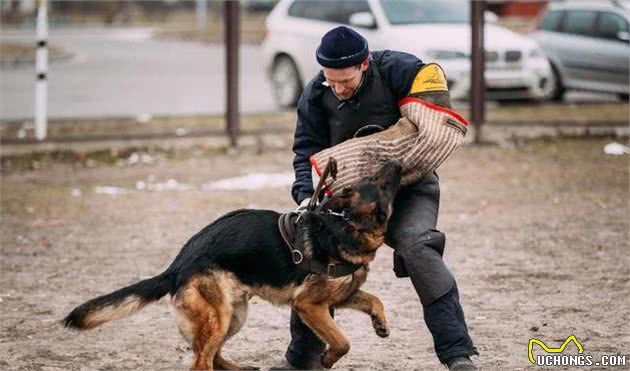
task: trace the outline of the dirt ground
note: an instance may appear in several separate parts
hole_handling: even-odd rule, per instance
[[[201,186],[209,181],[256,172],[291,172],[289,149],[193,156],[182,159],[159,159],[150,164],[85,166],[81,164],[43,163],[36,171],[4,171],[1,181],[0,369],[63,370],[184,369],[190,365],[191,352],[177,331],[165,298],[132,317],[83,333],[63,329],[58,322],[68,311],[85,300],[161,272],[189,237],[220,215],[237,208],[267,208],[281,211],[293,208],[288,186],[254,191],[207,191]],[[574,334],[589,354],[630,354],[630,267],[628,259],[629,232],[629,157],[604,155],[602,148],[609,140],[582,140],[536,141],[510,148],[465,146],[440,169],[442,202],[439,228],[447,234],[446,260],[457,279],[470,332],[481,354],[478,361],[485,370],[533,369],[527,358],[528,339],[536,337],[555,347]],[[334,367],[341,370],[443,370],[432,349],[431,337],[423,321],[418,299],[408,279],[397,279],[392,272],[392,251],[385,245],[378,253],[365,288],[383,298],[392,328],[389,339],[376,337],[366,316],[350,311],[338,311],[337,322],[353,343],[350,353]],[[272,306],[254,297],[246,327],[225,347],[225,355],[238,361],[267,368],[280,363],[289,340],[288,327],[289,308]],[[169,191],[137,189],[136,184],[156,184],[175,178],[179,186]],[[128,192],[115,195],[94,192],[97,186],[119,186]]]

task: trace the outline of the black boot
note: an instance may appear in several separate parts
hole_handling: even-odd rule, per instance
[[[447,366],[449,370],[458,371],[476,371],[480,369],[471,361],[469,357],[457,357],[447,362]]]
[[[323,369],[320,362],[319,361],[315,362],[311,362],[310,364],[304,364],[301,366],[297,366],[291,363],[287,360],[285,358],[284,362],[276,366],[272,367],[269,369],[270,371],[291,370],[312,370]]]

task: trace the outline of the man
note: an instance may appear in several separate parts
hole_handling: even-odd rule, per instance
[[[292,196],[298,204],[305,205],[314,194],[309,156],[351,138],[363,127],[377,125],[387,128],[397,122],[401,115],[396,102],[410,95],[450,108],[450,103],[444,75],[436,65],[425,66],[421,60],[410,54],[393,51],[369,51],[366,39],[353,30],[342,26],[325,33],[315,55],[323,70],[308,83],[298,103],[298,117],[293,148],[295,155],[293,162],[296,178],[292,188]],[[410,277],[422,304],[425,322],[433,337],[435,350],[440,361],[453,370],[477,370],[469,357],[478,354],[468,333],[454,278],[442,260],[445,238],[436,228],[439,203],[439,185],[437,175],[431,174],[420,181],[400,190],[394,205],[394,211],[389,223],[386,243],[394,249],[394,269],[397,277]],[[325,345],[293,312],[291,318],[292,341],[285,355],[290,367],[305,369],[317,367]]]

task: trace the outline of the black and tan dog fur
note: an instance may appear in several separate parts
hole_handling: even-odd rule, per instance
[[[374,258],[377,248],[383,245],[387,222],[392,212],[392,202],[400,184],[401,168],[397,161],[386,164],[376,176],[330,199],[317,212],[304,212],[298,223],[298,238],[305,243],[304,252],[306,258],[329,262],[345,262],[362,265],[353,274],[331,279],[324,275],[310,273],[297,268],[277,227],[279,214],[273,211],[261,210],[238,210],[227,214],[204,228],[189,240],[169,267],[159,275],[86,302],[73,310],[63,321],[64,326],[81,329],[91,329],[107,322],[133,314],[148,304],[170,294],[180,332],[191,343],[194,353],[192,369],[247,369],[222,357],[221,350],[225,342],[241,329],[247,314],[248,300],[255,295],[275,304],[288,305],[295,309],[303,320],[328,346],[321,359],[323,367],[329,368],[350,350],[349,340],[339,330],[329,312],[330,307],[355,309],[370,315],[374,329],[379,336],[386,337],[389,333],[382,302],[375,296],[360,290],[367,277],[368,265]],[[347,219],[331,214],[328,210],[347,213]]]

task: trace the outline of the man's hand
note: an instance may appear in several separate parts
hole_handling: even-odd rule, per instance
[[[296,211],[304,211],[306,210],[308,205],[311,200],[311,197],[309,197],[302,200],[302,201],[295,210]]]

